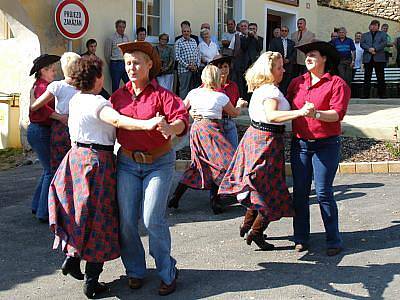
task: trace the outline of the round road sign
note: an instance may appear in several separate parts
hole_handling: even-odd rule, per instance
[[[64,0],[59,3],[56,8],[55,13],[55,21],[57,28],[62,35],[68,39],[78,39],[82,37],[86,32],[88,28],[89,22],[89,16],[88,12],[86,8],[81,1],[75,0]]]

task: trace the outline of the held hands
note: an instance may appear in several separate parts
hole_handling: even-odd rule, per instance
[[[65,125],[68,125],[68,115],[66,114],[62,114],[64,115],[60,115],[59,120],[59,121]]]
[[[162,118],[159,113],[157,113],[155,118],[160,117],[161,117],[161,119],[156,125],[157,125],[156,130],[157,130],[163,135],[165,139],[167,139],[174,134],[174,133],[173,129],[171,125],[167,123],[164,116],[162,116]]]
[[[306,101],[304,105],[299,111],[300,111],[300,115],[304,117],[313,117],[315,114],[315,107],[313,103]]]
[[[237,103],[236,106],[238,108],[244,108],[248,106],[248,102],[242,98],[239,98]]]
[[[158,112],[156,116],[148,120],[145,120],[145,122],[144,126],[145,130],[152,130],[156,128],[164,119],[165,122],[165,118],[164,116],[160,116]]]

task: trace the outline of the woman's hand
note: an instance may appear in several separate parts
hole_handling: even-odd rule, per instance
[[[301,115],[301,116],[308,117],[313,117],[315,113],[315,107],[313,103],[309,102],[306,101],[302,108],[299,110]]]
[[[156,128],[165,118],[164,116],[161,116],[157,114],[157,116],[152,118],[148,120],[145,120],[144,125],[144,130],[152,130]]]
[[[62,114],[61,116],[60,114],[59,121],[65,125],[68,125],[68,115],[66,114]]]
[[[165,139],[167,139],[174,134],[175,134],[171,125],[166,122],[165,117],[162,121],[157,124],[157,128],[156,129],[163,135]]]
[[[236,107],[240,108],[244,108],[248,106],[248,102],[242,98],[239,98],[237,103],[236,106]]]

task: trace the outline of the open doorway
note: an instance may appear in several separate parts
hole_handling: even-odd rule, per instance
[[[274,37],[273,34],[274,29],[276,28],[280,28],[282,24],[281,25],[282,20],[281,16],[271,14],[267,14],[267,18],[266,37],[266,46],[268,50],[270,42]]]

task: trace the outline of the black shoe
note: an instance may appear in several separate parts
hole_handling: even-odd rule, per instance
[[[93,299],[95,295],[97,296],[98,294],[103,293],[109,290],[105,283],[100,283],[97,281],[96,281],[88,283],[86,281],[83,286],[83,292],[86,296],[87,298],[92,299]]]
[[[212,196],[214,197],[210,197],[210,204],[211,208],[216,215],[222,213],[223,211],[221,204],[219,202],[220,198],[217,196]]]
[[[168,208],[173,208],[178,209],[179,205],[179,201],[180,199],[175,195],[173,195],[171,199],[168,202]]]
[[[84,276],[81,271],[80,266],[80,259],[76,257],[73,257],[67,256],[63,263],[61,268],[63,276],[64,275],[70,274],[73,277],[78,280],[83,280],[84,278]]]
[[[263,251],[269,251],[274,249],[274,245],[267,242],[266,242],[263,234],[254,234],[251,232],[247,235],[246,241],[249,246],[253,242]]]

